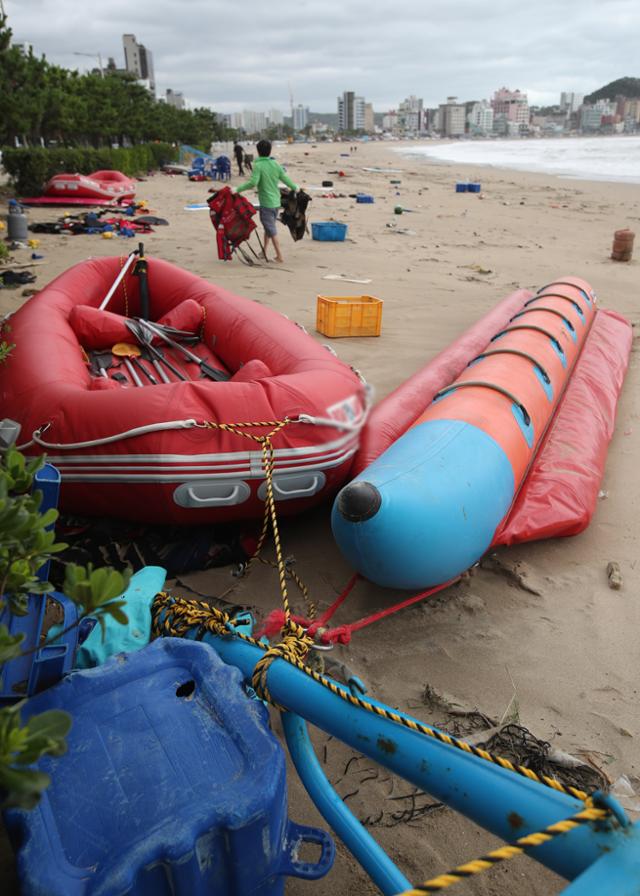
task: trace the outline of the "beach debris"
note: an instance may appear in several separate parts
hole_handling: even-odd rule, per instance
[[[459,606],[468,613],[473,614],[480,613],[486,609],[486,602],[479,596],[474,594],[468,593],[459,596],[458,601]]]
[[[622,574],[618,562],[614,561],[609,561],[607,564],[607,575],[609,587],[614,590],[620,590],[623,584]]]
[[[480,567],[502,576],[510,582],[525,591],[538,596],[542,595],[541,585],[535,581],[535,572],[523,561],[516,561],[500,558],[496,553],[485,556],[480,562]]]
[[[323,275],[322,279],[336,281],[347,282],[361,284],[368,284],[373,281],[369,278],[362,279],[352,278],[344,275],[338,274],[326,274],[328,275]]]
[[[629,811],[640,812],[640,801],[627,776],[623,774],[614,782],[609,792],[612,796],[616,798],[623,808]]]
[[[461,265],[460,267],[472,270],[479,274],[486,275],[493,273],[492,269],[483,268],[480,264],[474,263],[472,264]]]
[[[21,285],[35,282],[37,276],[27,271],[20,271],[18,272],[11,270],[5,270],[0,273],[0,278],[3,288],[16,288]]]
[[[600,490],[598,493],[598,499],[599,499],[603,500],[608,498],[609,494],[609,492],[604,490]]]
[[[632,259],[634,239],[635,239],[635,233],[628,229],[623,229],[615,231],[611,254],[612,260],[627,262]]]

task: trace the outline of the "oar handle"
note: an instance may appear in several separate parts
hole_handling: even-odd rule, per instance
[[[115,292],[118,286],[123,279],[137,254],[138,254],[138,250],[134,250],[128,257],[125,262],[116,279],[99,307],[99,310],[104,310]]]

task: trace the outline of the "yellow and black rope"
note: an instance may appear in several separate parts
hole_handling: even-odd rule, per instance
[[[570,818],[554,823],[542,831],[528,834],[517,839],[514,844],[503,846],[479,858],[463,864],[449,871],[401,893],[399,896],[419,896],[439,892],[467,878],[480,873],[500,863],[520,855],[531,849],[547,842],[584,824],[604,820],[609,814],[607,810],[588,806]]]
[[[582,801],[589,799],[589,795],[580,789],[565,785],[553,778],[538,774],[525,766],[514,764],[509,760],[410,718],[356,696],[307,666],[302,659],[302,651],[287,651],[285,656],[278,651],[277,656],[285,660],[344,701],[404,727],[484,760]],[[234,631],[232,621],[226,613],[203,602],[179,597],[173,598],[163,592],[157,596],[153,608],[153,632],[157,635],[183,636],[189,629],[196,627],[213,635],[226,636],[233,634],[266,652],[278,649],[279,644],[269,650],[259,641],[243,633]],[[263,659],[257,664],[264,670]]]

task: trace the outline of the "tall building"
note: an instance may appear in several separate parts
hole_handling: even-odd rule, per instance
[[[382,122],[382,126],[384,131],[388,131],[395,132],[398,127],[398,111],[393,109],[384,114]]]
[[[491,103],[494,113],[494,117],[504,116],[507,122],[513,122],[520,128],[524,128],[528,127],[529,121],[529,111],[527,95],[519,90],[511,91],[504,87],[494,93]]]
[[[612,117],[615,114],[616,108],[614,104],[607,100],[598,100],[595,104],[589,105],[582,105],[580,112],[580,126],[582,130],[591,131],[599,130],[603,123],[603,119]]]
[[[568,115],[577,112],[584,100],[584,95],[582,94],[571,92],[562,92],[560,96],[560,109]]]
[[[264,112],[258,112],[250,110],[243,110],[242,115],[242,129],[248,134],[256,134],[264,130],[266,126],[266,116]]]
[[[292,124],[293,130],[298,132],[303,130],[308,125],[309,119],[309,108],[299,104],[292,109],[293,117]]]
[[[171,89],[166,89],[166,103],[178,109],[185,109],[185,102],[183,93],[174,91]]]
[[[141,44],[136,41],[135,35],[126,33],[123,37],[123,43],[125,62],[125,70],[135,75],[138,80],[142,81],[155,97],[155,78],[153,64],[153,57],[151,51]]]
[[[375,123],[373,107],[372,103],[365,103],[364,106],[363,122],[363,126],[364,130],[368,133],[373,133],[375,129]]]
[[[266,115],[266,118],[269,125],[276,126],[282,125],[284,122],[284,116],[282,110],[273,109],[269,109]]]
[[[402,130],[408,133],[419,133],[424,129],[423,100],[412,95],[399,104],[398,111],[398,127]]]
[[[466,109],[465,104],[457,103],[457,97],[448,97],[446,103],[439,106],[439,130],[442,135],[446,137],[455,137],[464,135],[466,126]]]
[[[364,130],[365,126],[365,101],[363,97],[358,97],[351,91],[347,91],[337,100],[338,110],[338,129],[341,131],[351,131]]]
[[[481,136],[489,135],[493,131],[494,115],[493,109],[487,99],[473,104],[468,115],[469,130],[473,134]]]

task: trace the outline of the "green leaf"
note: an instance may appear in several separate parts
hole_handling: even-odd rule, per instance
[[[24,730],[26,739],[15,761],[22,765],[32,764],[45,754],[56,756],[61,756],[66,752],[67,746],[64,738],[68,733],[71,727],[72,721],[68,713],[58,710],[51,710],[30,718]]]
[[[109,615],[118,623],[125,626],[128,622],[128,615],[121,609],[126,606],[126,601],[114,601],[97,608],[97,612],[101,613],[105,615]]]
[[[2,808],[10,808],[33,809],[38,803],[42,793],[50,784],[50,776],[40,771],[29,769],[16,769],[0,763],[0,792],[7,792],[2,804]]]
[[[62,739],[69,733],[72,725],[72,720],[69,714],[61,710],[49,710],[31,717],[28,721],[26,727],[30,738],[35,736],[44,737],[55,740]]]
[[[11,635],[6,625],[0,623],[0,664],[19,656],[21,652],[20,646],[25,638],[24,632],[16,635]]]

